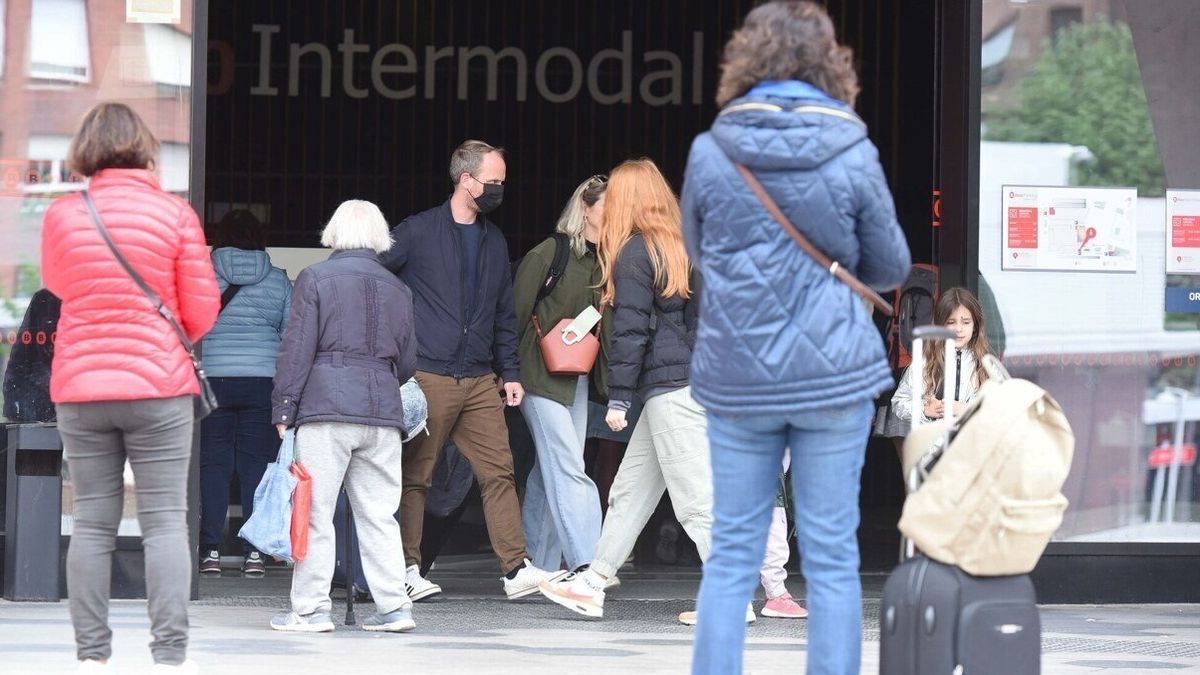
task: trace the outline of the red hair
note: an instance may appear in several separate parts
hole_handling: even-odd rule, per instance
[[[678,199],[655,164],[649,158],[625,161],[612,171],[608,182],[603,223],[598,250],[601,267],[602,303],[611,304],[615,294],[613,272],[619,252],[636,232],[644,238],[654,270],[655,288],[661,287],[663,298],[691,296],[689,281],[690,264],[684,245]]]

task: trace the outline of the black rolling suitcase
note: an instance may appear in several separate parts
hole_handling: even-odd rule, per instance
[[[1028,575],[975,577],[955,566],[943,564],[913,552],[911,546],[903,546],[901,556],[902,562],[890,575],[884,587],[880,616],[880,675],[1038,675],[1040,671],[1041,644],[1040,619],[1034,586]],[[907,476],[909,491],[919,488],[923,471],[932,470],[941,452],[928,453]],[[918,329],[918,339],[914,341],[914,367],[921,368],[924,339],[946,339],[948,330]],[[924,400],[918,386],[914,388],[914,401]],[[945,364],[954,363],[954,357],[948,354]]]
[[[370,593],[363,569],[356,531],[347,495],[344,490],[339,492],[334,514],[336,559],[332,582],[333,588],[347,588],[347,576],[353,579],[352,587],[353,593],[348,590],[347,595],[352,596],[351,605],[353,601],[365,602],[370,599]]]
[[[1027,575],[999,577],[974,577],[953,566],[945,565],[919,555],[901,564],[889,577],[884,588],[880,617],[880,675],[1002,674],[1007,675],[1040,674],[1040,621],[1033,584]]]

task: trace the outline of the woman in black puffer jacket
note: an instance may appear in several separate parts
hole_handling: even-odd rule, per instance
[[[587,616],[602,617],[605,585],[632,551],[636,538],[667,489],[676,515],[704,559],[710,550],[712,487],[705,410],[690,397],[689,371],[697,312],[695,278],[684,247],[678,201],[653,161],[625,161],[610,174],[599,253],[603,276],[603,303],[615,313],[610,362],[608,424],[615,432],[626,428],[626,413],[635,392],[646,402],[610,492],[609,506],[591,567],[554,584],[542,584],[543,593],[555,602]],[[686,611],[679,619],[691,624],[695,613]]]

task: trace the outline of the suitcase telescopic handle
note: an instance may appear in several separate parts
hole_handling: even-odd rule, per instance
[[[945,354],[943,381],[945,382],[943,399],[945,403],[944,417],[952,424],[953,420],[953,398],[952,387],[948,384],[957,380],[947,371],[958,366],[954,355],[956,334],[944,326],[929,325],[917,327],[913,330],[913,340],[912,361],[910,367],[915,370],[912,379],[912,428],[918,427],[924,419],[924,404],[925,396],[923,375],[925,355],[924,345],[926,341],[941,341],[945,343]]]
[[[951,330],[942,326],[928,325],[917,327],[913,330],[914,339],[925,340],[934,340],[938,341],[951,340],[956,337],[955,333]]]

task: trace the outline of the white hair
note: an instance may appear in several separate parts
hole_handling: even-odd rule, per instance
[[[371,249],[378,253],[383,253],[389,250],[393,243],[387,222],[380,210],[375,204],[364,200],[346,200],[339,206],[322,232],[321,245],[336,250],[359,249]]]

